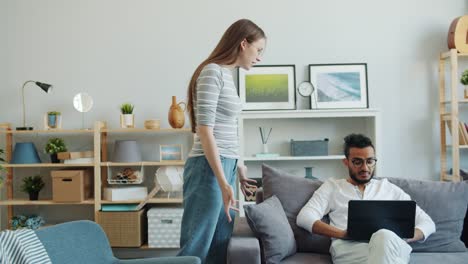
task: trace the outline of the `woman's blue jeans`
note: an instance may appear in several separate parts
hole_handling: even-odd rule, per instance
[[[180,245],[181,249],[178,255],[183,256],[196,256],[200,258],[203,264],[222,264],[226,263],[226,258],[227,246],[232,233],[235,213],[230,211],[232,222],[229,223],[226,215],[224,209],[222,194],[216,178],[205,156],[200,156],[196,157],[190,157],[186,162],[184,172],[183,199],[184,212],[182,220]],[[227,182],[236,190],[235,186],[237,167],[237,159],[226,158],[221,156],[221,162]]]

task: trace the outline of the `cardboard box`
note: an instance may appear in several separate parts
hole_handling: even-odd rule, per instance
[[[57,153],[57,158],[61,160],[75,159],[82,158],[93,158],[94,156],[94,152],[92,151],[83,151],[81,152],[61,152]]]
[[[127,187],[113,188],[115,187],[104,188],[103,198],[104,200],[113,201],[139,200],[143,200],[148,194],[148,190],[147,187],[133,186],[135,187]]]
[[[138,210],[140,211],[118,212],[104,212],[100,211],[98,215],[98,222],[104,230],[112,247],[140,247],[146,240],[146,220],[144,210]]]
[[[54,202],[81,202],[85,200],[93,197],[93,181],[92,172],[89,170],[51,170],[52,184],[52,194]]]
[[[183,212],[183,208],[158,208],[154,207],[147,211],[148,227],[148,247],[153,248],[180,248],[180,236],[181,224]]]

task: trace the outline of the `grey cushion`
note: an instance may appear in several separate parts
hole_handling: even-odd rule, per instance
[[[247,220],[249,225],[256,235],[260,240],[262,244],[266,263],[268,264],[279,263],[282,259],[295,253],[296,253],[296,242],[294,238],[294,235],[289,225],[281,203],[276,196],[273,196],[259,204],[245,205],[244,208]]]
[[[307,178],[292,175],[280,170],[264,164],[262,167],[263,183],[264,197],[266,199],[275,195],[277,196],[283,206],[284,211],[295,236],[298,252],[311,252],[316,253],[329,254],[329,249],[331,241],[330,238],[323,236],[311,233],[297,226],[296,219],[299,212],[308,201],[316,190],[321,186],[322,182],[317,180],[305,179]]]
[[[421,253],[411,253],[410,264],[439,264],[443,263],[450,264],[466,264],[468,261],[468,252],[455,252],[440,254],[442,253],[425,253],[419,252]]]
[[[414,252],[453,252],[466,251],[465,245],[460,239],[463,227],[463,223],[467,208],[468,202],[468,183],[464,182],[456,183],[446,182],[428,181],[412,180],[397,178],[388,178],[389,181],[403,189],[432,219],[436,225],[436,232],[431,235],[424,243],[411,243]]]
[[[332,264],[331,256],[327,255],[312,253],[296,253],[296,254],[283,260],[280,264],[328,264]]]

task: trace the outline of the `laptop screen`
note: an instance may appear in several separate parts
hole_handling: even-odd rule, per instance
[[[369,240],[373,233],[374,233],[380,229],[387,229],[392,231],[402,238],[411,238],[414,236],[416,204],[414,201],[372,200],[350,200],[348,204],[348,237],[354,240]]]

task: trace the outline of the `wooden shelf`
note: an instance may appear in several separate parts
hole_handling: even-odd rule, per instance
[[[107,167],[112,167],[131,166],[169,166],[171,165],[176,166],[178,165],[183,166],[185,163],[185,161],[164,161],[160,162],[154,161],[146,161],[142,162],[127,163],[109,162],[101,162],[100,166]]]
[[[468,99],[461,99],[457,102],[460,104],[468,104]],[[452,102],[450,101],[444,101],[441,103],[445,104],[449,104]]]
[[[149,204],[181,204],[183,201],[183,199],[181,198],[152,198],[146,203]],[[131,200],[119,201],[115,201],[101,200],[101,204],[137,204],[141,202],[143,200]]]
[[[241,113],[241,118],[246,119],[265,119],[288,118],[325,118],[348,117],[375,117],[378,113],[378,111],[374,109],[349,109],[341,110],[331,109],[329,110],[287,110],[265,111],[245,111]]]
[[[94,201],[93,199],[89,199],[82,202],[55,202],[51,200],[39,200],[35,201],[18,199],[13,199],[9,200],[4,200],[0,201],[0,205],[94,205]]]
[[[243,158],[245,162],[266,161],[283,161],[281,160],[287,161],[291,161],[298,160],[296,161],[317,160],[340,160],[346,157],[343,155],[329,155],[327,156],[289,156],[269,157],[265,158],[249,157],[245,157]]]
[[[190,128],[173,129],[173,128],[154,129],[136,128],[117,128],[115,129],[102,129],[101,132],[108,133],[179,133],[177,132],[184,133],[191,132]]]
[[[31,164],[2,164],[3,167],[8,168],[23,168],[48,167],[52,168],[57,167],[93,167],[94,165],[93,163],[77,164],[73,164],[53,163],[36,163],[38,164],[33,163]]]
[[[440,57],[443,59],[446,59],[450,57],[450,51],[445,52],[441,53]],[[468,53],[457,53],[457,56],[460,57],[468,57]]]
[[[75,129],[53,129],[49,130],[0,130],[0,133],[13,134],[83,134],[81,133],[88,134],[93,134],[95,130]]]

